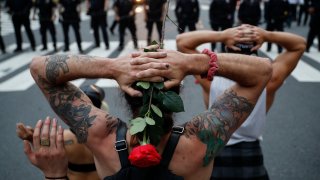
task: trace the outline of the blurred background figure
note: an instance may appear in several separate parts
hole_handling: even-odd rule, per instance
[[[96,47],[100,47],[100,43],[99,28],[101,30],[106,49],[109,49],[109,41],[107,29],[107,12],[109,4],[108,0],[87,0],[88,10],[87,14],[91,16],[91,23],[94,35],[94,36]]]
[[[260,6],[261,0],[242,0],[240,3],[238,14],[239,24],[248,24],[252,25],[257,26],[260,24],[261,16],[261,8]]]
[[[223,30],[228,29],[226,28],[231,28],[234,22],[234,15],[236,7],[237,0],[212,0],[209,11],[209,17],[211,28],[216,31]],[[216,46],[216,44],[212,42],[211,47],[212,51],[214,51]],[[221,46],[221,52],[225,52],[225,46],[223,43]]]
[[[57,51],[57,47],[56,42],[57,42],[56,37],[56,32],[54,22],[56,18],[56,13],[55,15],[57,4],[52,0],[36,0],[35,2],[35,6],[34,15],[33,19],[35,19],[35,14],[37,13],[37,9],[39,10],[39,14],[40,31],[42,39],[43,48],[40,50],[47,50],[47,29],[50,32],[53,43],[54,51]]]
[[[266,2],[265,3],[265,10],[264,17],[266,21],[266,30],[271,31],[284,31],[284,25],[285,21],[288,16],[289,10],[289,4],[287,0],[270,0]],[[272,42],[268,42],[267,46],[267,50],[268,52],[271,51]],[[282,53],[282,49],[281,45],[277,45],[278,47],[278,53]]]
[[[137,37],[136,33],[135,14],[135,5],[133,1],[134,0],[116,0],[113,7],[114,7],[115,13],[115,18],[119,23],[119,45],[118,49],[119,51],[123,49],[124,47],[124,42],[125,32],[126,28],[128,28],[131,34],[133,43],[134,43],[134,48],[137,49],[138,47]]]
[[[300,26],[302,19],[303,15],[304,17],[303,22],[303,26],[306,26],[307,23],[309,18],[309,14],[308,10],[311,2],[311,0],[300,0],[299,9],[299,14],[298,16],[297,25]]]
[[[64,37],[64,42],[65,46],[64,51],[69,51],[69,29],[70,25],[73,28],[77,43],[78,47],[80,53],[84,53],[83,52],[81,44],[80,25],[80,11],[81,11],[80,7],[81,1],[79,0],[60,0],[59,3],[59,11],[60,13],[59,20],[62,24],[63,31]]]
[[[311,13],[311,17],[309,26],[309,30],[307,38],[307,43],[306,52],[309,52],[310,48],[313,44],[314,39],[317,35],[318,39],[318,50],[320,53],[320,1],[318,0],[311,0],[311,4],[309,10],[310,15]]]
[[[22,51],[22,42],[21,27],[24,26],[26,32],[30,42],[32,51],[35,51],[35,39],[32,31],[30,27],[30,21],[29,17],[31,8],[33,3],[32,0],[6,0],[5,7],[8,8],[8,13],[11,15],[15,33],[16,42],[17,46],[14,52],[18,52]]]
[[[2,23],[1,18],[2,7],[0,4],[0,48],[3,55],[4,53],[5,55],[6,51],[5,45],[1,34],[1,21]]]
[[[156,25],[159,39],[159,43],[160,42],[162,26],[163,22],[165,8],[166,0],[146,0],[144,5],[145,19],[146,23],[146,27],[148,31],[147,38],[147,44],[150,45],[151,43],[151,39],[153,28],[153,24],[155,23]]]
[[[109,29],[112,35],[114,35],[114,30],[116,27],[118,23],[118,22],[114,16],[114,19],[112,23],[112,24]],[[114,4],[115,0],[113,0],[112,10],[113,9],[114,11]]]
[[[288,0],[289,4],[289,16],[287,20],[287,24],[289,28],[291,27],[291,23],[296,21],[297,19],[297,9],[299,0]]]
[[[199,3],[198,0],[177,0],[175,9],[175,13],[178,23],[178,32],[181,33],[185,32],[186,28],[187,26],[190,32],[196,30],[196,24],[199,20],[200,11],[199,7]]]

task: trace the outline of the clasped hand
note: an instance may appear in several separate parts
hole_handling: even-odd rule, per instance
[[[259,49],[262,45],[264,41],[264,38],[266,31],[258,27],[246,24],[236,27],[227,29],[223,31],[224,35],[225,38],[224,43],[227,47],[234,50],[234,51],[238,51],[242,50],[240,48],[236,46],[236,44],[241,43],[245,44],[248,43],[254,43],[255,45],[256,46],[252,47],[251,51],[255,51]]]
[[[185,61],[188,57],[187,55],[176,51],[168,50],[161,50],[157,52],[140,52],[132,53],[130,57],[122,57],[115,61],[122,61],[122,63],[117,63],[117,72],[114,78],[119,84],[121,89],[127,93],[132,96],[142,96],[141,92],[134,90],[131,86],[134,82],[139,81],[160,82],[164,82],[165,89],[170,89],[171,87],[179,85],[180,83],[186,75],[186,68]],[[129,58],[131,59],[129,63],[127,63]]]

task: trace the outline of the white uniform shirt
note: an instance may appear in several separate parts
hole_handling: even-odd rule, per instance
[[[232,145],[241,142],[250,142],[258,140],[262,140],[262,133],[264,129],[266,121],[266,89],[264,89],[257,102],[257,103],[252,112],[242,125],[233,133],[230,139],[227,144],[228,145]],[[221,77],[214,77],[214,79],[211,84],[209,104],[210,108],[212,104],[216,99],[217,97],[221,95],[224,91],[235,83],[234,81]]]

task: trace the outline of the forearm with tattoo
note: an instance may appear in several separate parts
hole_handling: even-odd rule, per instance
[[[66,74],[70,72],[68,60],[72,59],[80,62],[85,60],[87,61],[91,59],[91,57],[85,56],[77,56],[57,55],[52,56],[47,56],[45,63],[45,78],[38,74],[38,84],[40,85],[47,96],[49,102],[54,111],[58,114],[71,129],[75,133],[79,143],[84,143],[87,141],[88,133],[88,129],[92,124],[96,117],[96,115],[89,116],[92,109],[92,104],[88,103],[88,98],[86,98],[82,91],[70,83],[56,84],[57,80],[61,75]]]
[[[244,118],[246,118],[253,109],[254,105],[247,100],[246,98],[237,96],[237,94],[233,91],[226,91],[222,97],[213,104],[209,110],[193,118],[194,119],[186,124],[186,129],[185,134],[187,138],[191,138],[192,136],[196,136],[202,142],[207,145],[206,153],[203,162],[203,166],[208,165],[214,158],[221,148],[226,144],[234,130],[240,126]]]

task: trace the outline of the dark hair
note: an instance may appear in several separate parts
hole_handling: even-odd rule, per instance
[[[163,116],[163,120],[161,136],[171,131],[172,128],[174,123],[172,115],[174,113],[160,105],[162,104],[158,102],[155,102],[155,100],[152,100],[152,104],[154,104],[158,106],[162,112]],[[124,96],[129,106],[132,113],[133,118],[135,118],[139,116],[143,110],[142,105],[143,107],[144,98],[146,98],[146,96],[140,97],[133,97],[129,95],[126,93],[124,93]],[[176,86],[168,90],[173,91],[178,94],[180,93],[180,86]],[[137,144],[138,143],[137,138],[137,136],[132,136],[131,143],[133,146]],[[145,90],[139,87],[134,84],[132,87],[137,90],[141,91],[143,94],[145,91]],[[160,90],[163,91],[169,91],[167,90]],[[157,120],[156,116],[155,119],[156,120]],[[150,143],[153,144],[153,142]]]
[[[227,53],[235,53],[247,55],[253,55],[258,56],[258,54],[257,50],[253,51],[251,51],[251,47],[252,48],[257,44],[255,43],[239,43],[234,45],[242,50],[238,51],[236,51],[232,49],[227,47],[226,49]]]

